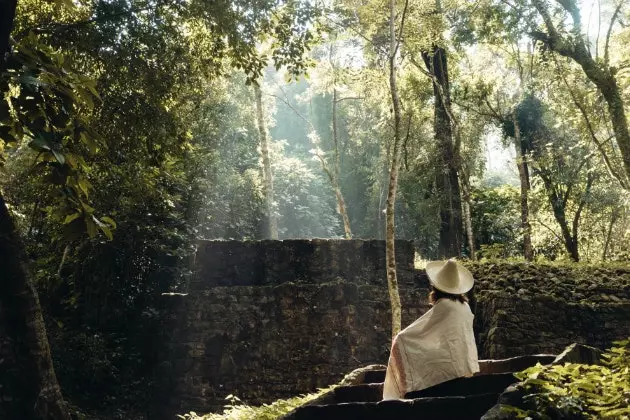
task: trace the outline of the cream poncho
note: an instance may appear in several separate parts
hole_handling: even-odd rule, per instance
[[[383,399],[402,399],[407,392],[419,390],[459,377],[469,376],[479,371],[478,356],[473,331],[473,315],[467,303],[462,303],[448,299],[439,299],[431,309],[398,334],[393,341],[384,384]]]

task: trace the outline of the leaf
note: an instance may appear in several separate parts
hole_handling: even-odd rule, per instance
[[[94,238],[96,236],[97,232],[97,226],[93,219],[93,215],[92,217],[86,217],[84,218],[87,231],[88,234],[90,238]]]
[[[39,134],[29,142],[28,146],[36,150],[41,152],[46,151],[50,151],[52,148],[52,142],[48,139],[44,138],[41,134]]]
[[[52,148],[51,151],[55,158],[61,165],[65,164],[65,157],[62,152],[56,149],[57,148]]]
[[[83,177],[79,177],[77,184],[86,197],[88,197],[89,193],[89,189],[91,186],[88,180]]]
[[[98,150],[98,143],[90,136],[88,136],[83,130],[80,135],[81,142],[82,142],[86,145],[88,149],[91,154],[95,154]]]
[[[117,226],[114,220],[111,218],[107,216],[103,216],[102,218],[101,216],[101,221],[108,223],[112,228],[116,229]]]
[[[99,227],[101,230],[110,241],[114,240],[113,239],[113,235],[110,229],[107,225],[103,224],[99,224]]]
[[[77,212],[67,216],[66,217],[64,220],[63,224],[68,224],[79,217],[82,214],[78,212]]]

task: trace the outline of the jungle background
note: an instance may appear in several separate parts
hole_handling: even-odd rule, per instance
[[[55,371],[68,402],[80,412],[132,411],[146,399],[151,385],[138,379],[147,376],[153,360],[140,349],[156,327],[156,296],[173,291],[188,277],[196,239],[378,238],[414,240],[419,259],[519,260],[560,264],[627,264],[630,259],[630,139],[627,114],[630,108],[630,4],[623,1],[368,0],[308,1],[19,0],[2,2],[3,58],[0,79],[0,142],[2,217],[2,267],[10,267],[1,292],[6,296],[19,285],[33,284],[39,297]],[[1,308],[19,315],[39,311],[12,308],[7,300]]]

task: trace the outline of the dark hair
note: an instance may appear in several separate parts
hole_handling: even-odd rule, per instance
[[[444,292],[435,288],[435,287],[431,286],[431,291],[429,294],[429,304],[434,305],[439,299],[444,298],[448,299],[462,303],[468,302],[468,298],[467,298],[466,294],[452,294]]]

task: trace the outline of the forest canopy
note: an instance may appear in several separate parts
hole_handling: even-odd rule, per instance
[[[630,259],[630,3],[623,0],[477,0],[216,0],[20,0],[1,3],[0,132],[0,253],[15,282],[4,286],[7,296],[34,287],[39,291],[51,342],[70,342],[69,350],[53,354],[63,376],[108,374],[123,385],[125,372],[114,372],[88,356],[93,347],[122,356],[138,343],[123,341],[121,330],[141,342],[143,329],[155,316],[155,294],[177,290],[190,274],[187,263],[199,239],[373,238],[414,240],[419,258],[503,259],[627,264]],[[100,339],[70,340],[69,330],[100,331]],[[93,389],[83,389],[83,398],[97,400],[102,391],[97,379]],[[87,358],[72,368],[72,350],[82,351]],[[69,380],[63,388],[79,395]]]

